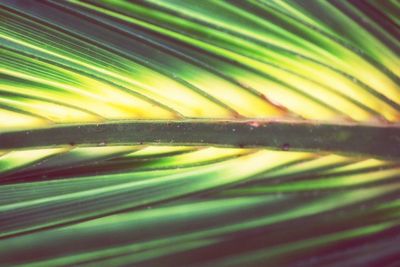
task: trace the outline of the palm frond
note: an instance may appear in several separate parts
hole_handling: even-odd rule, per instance
[[[397,266],[400,252],[400,127],[400,33],[399,4],[395,1],[267,1],[261,0],[229,1],[165,0],[131,1],[114,0],[26,1],[2,0],[0,4],[0,265],[9,266],[366,266]]]

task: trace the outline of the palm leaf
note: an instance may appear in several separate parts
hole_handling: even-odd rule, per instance
[[[400,243],[399,213],[400,177],[400,81],[399,4],[395,1],[212,1],[157,1],[72,0],[68,1],[17,1],[4,0],[0,4],[0,263],[5,266],[368,266],[397,266]]]

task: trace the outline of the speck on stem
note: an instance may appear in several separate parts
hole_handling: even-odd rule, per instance
[[[288,143],[284,143],[281,147],[282,150],[284,151],[288,151],[290,148],[290,144]]]
[[[248,123],[249,125],[256,128],[260,126],[260,123],[256,121],[252,121]]]

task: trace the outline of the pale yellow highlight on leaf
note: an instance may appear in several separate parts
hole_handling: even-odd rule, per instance
[[[33,127],[31,128],[43,126],[48,124],[48,121],[42,119],[27,115],[2,109],[0,109],[0,129],[4,129],[8,130],[25,127],[23,128],[29,127]]]

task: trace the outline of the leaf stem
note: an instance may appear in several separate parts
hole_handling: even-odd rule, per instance
[[[165,121],[153,120],[127,120],[111,121],[102,123],[70,124],[55,125],[34,129],[20,129],[0,132],[0,149],[25,149],[51,147],[67,145],[80,146],[123,145],[142,144],[171,145],[206,145],[228,147],[252,147],[282,150],[328,152],[396,159],[400,157],[400,124],[366,124],[344,123],[337,124],[308,121],[284,120],[194,120]]]

